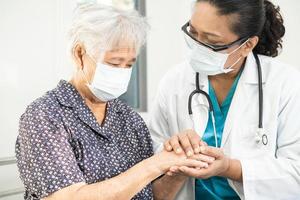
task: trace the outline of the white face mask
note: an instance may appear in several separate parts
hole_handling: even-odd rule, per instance
[[[87,84],[88,87],[93,94],[95,96],[100,100],[104,102],[106,102],[115,99],[119,97],[126,92],[130,81],[132,71],[132,67],[130,68],[125,68],[115,67],[100,63],[97,63],[97,66],[95,72],[94,77],[92,82]]]
[[[227,60],[229,56],[241,48],[248,40],[246,41],[231,53],[224,53],[216,52],[195,42],[194,40],[187,36],[185,37],[188,47],[192,50],[191,52],[189,60],[191,66],[194,70],[195,71],[205,75],[212,76],[225,73],[228,73],[234,70],[233,68],[242,58],[241,56],[235,63],[230,66],[225,68],[225,65]]]

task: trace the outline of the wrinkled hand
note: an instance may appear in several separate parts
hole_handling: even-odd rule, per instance
[[[213,157],[216,159],[214,162],[210,163],[208,167],[206,168],[194,168],[183,166],[175,166],[170,168],[170,173],[180,174],[201,179],[206,179],[215,176],[225,176],[225,175],[229,169],[230,163],[230,159],[226,156],[224,154],[222,150],[218,148],[205,146],[201,146],[200,149],[201,154],[202,154]]]
[[[184,154],[176,154],[174,151],[170,152],[166,151],[162,151],[154,156],[154,160],[155,159],[153,163],[158,166],[159,169],[163,174],[169,171],[172,166],[184,166],[192,168],[203,168],[208,167],[208,164],[200,159],[200,158],[201,157],[192,159],[193,158],[189,158]]]
[[[203,141],[202,141],[200,137],[195,131],[191,130],[187,130],[180,133],[178,134],[173,136],[168,140],[164,143],[164,146],[165,150],[170,152],[173,151],[177,154],[180,155],[184,155],[184,154],[189,157],[187,158],[198,160],[204,162],[205,162],[205,164],[203,168],[208,168],[209,164],[211,164],[215,159],[214,157],[206,155],[200,153],[200,147],[203,146],[207,146],[207,144]],[[167,175],[172,176],[175,174],[178,175],[185,175],[178,171],[178,167],[181,167],[179,166],[172,166],[168,172],[167,171]],[[198,167],[194,169],[202,169]]]

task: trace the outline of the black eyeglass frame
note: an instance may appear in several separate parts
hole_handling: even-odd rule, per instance
[[[249,37],[248,36],[244,37],[241,38],[229,44],[225,45],[212,45],[201,42],[195,38],[189,33],[187,29],[190,25],[190,24],[189,20],[187,23],[182,26],[181,30],[192,39],[197,43],[210,49],[216,52],[222,51],[228,49],[233,46],[237,44],[241,44],[247,41]]]

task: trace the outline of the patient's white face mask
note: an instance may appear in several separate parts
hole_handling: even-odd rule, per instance
[[[241,56],[235,63],[228,67],[225,67],[226,62],[229,56],[241,48],[248,40],[246,41],[236,49],[230,53],[224,53],[216,52],[204,46],[198,44],[193,40],[189,37],[185,37],[188,47],[192,50],[190,55],[189,60],[191,66],[194,70],[195,71],[205,75],[212,76],[225,73],[228,73],[234,70],[233,68],[242,58]]]
[[[95,72],[94,77],[91,83],[88,82],[87,85],[90,90],[93,94],[96,97],[101,101],[106,102],[115,99],[119,97],[126,92],[130,81],[132,71],[132,67],[130,68],[124,68],[111,66],[99,62],[97,65]]]

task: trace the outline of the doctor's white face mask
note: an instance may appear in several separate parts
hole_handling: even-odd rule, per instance
[[[212,76],[225,73],[228,73],[234,70],[233,67],[243,58],[241,57],[233,64],[229,67],[225,68],[225,65],[227,60],[229,56],[241,48],[248,40],[246,41],[236,49],[230,53],[224,53],[216,52],[204,46],[197,44],[194,40],[187,36],[186,35],[185,39],[188,46],[191,50],[191,55],[190,53],[189,61],[191,66],[194,70],[195,71],[205,75]]]
[[[101,101],[106,102],[115,99],[119,97],[126,92],[130,81],[132,71],[132,67],[130,68],[124,68],[111,66],[101,63],[97,63],[97,66],[95,72],[94,77],[91,83],[87,83],[88,87],[95,97],[96,97]]]

